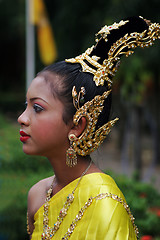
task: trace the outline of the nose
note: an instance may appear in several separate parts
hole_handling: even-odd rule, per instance
[[[30,122],[29,117],[27,114],[27,108],[18,118],[18,122],[21,126],[22,125],[28,126]]]

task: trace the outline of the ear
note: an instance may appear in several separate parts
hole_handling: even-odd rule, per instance
[[[74,125],[71,129],[69,133],[70,134],[68,135],[73,134],[77,137],[79,137],[84,131],[86,127],[87,121],[85,117],[82,117],[78,123],[78,125]]]

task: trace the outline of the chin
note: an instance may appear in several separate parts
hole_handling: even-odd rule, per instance
[[[34,150],[36,149],[32,149],[29,147],[27,147],[24,143],[23,148],[23,152],[28,155],[37,156],[43,156],[41,152]]]

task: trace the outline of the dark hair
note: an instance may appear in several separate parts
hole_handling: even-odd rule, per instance
[[[50,83],[53,95],[56,95],[57,98],[64,103],[64,108],[63,119],[66,125],[71,118],[72,120],[74,113],[75,115],[76,110],[73,104],[72,91],[73,86],[77,87],[76,88],[77,92],[79,92],[82,86],[85,88],[86,93],[84,97],[85,102],[92,100],[96,95],[101,95],[108,90],[107,83],[104,84],[104,86],[96,86],[93,80],[93,75],[89,73],[82,72],[82,66],[78,63],[74,64],[63,61],[54,64],[47,67],[41,72],[38,74],[43,74],[46,81]],[[108,56],[108,52],[110,48],[113,44],[115,42],[122,37],[127,33],[129,34],[133,32],[142,32],[148,28],[147,24],[142,18],[138,17],[134,17],[127,19],[130,21],[118,29],[112,30],[107,37],[108,39],[107,43],[102,37],[94,48],[91,55],[95,55],[100,57],[99,61],[102,65],[102,63]],[[98,120],[97,127],[101,126],[108,122],[110,112],[111,104],[111,93],[105,101],[103,111],[100,115]],[[58,77],[56,81],[52,81],[53,74]]]
[[[49,82],[51,88],[52,94],[58,98],[64,105],[65,106],[64,108],[63,119],[66,124],[72,119],[74,114],[75,114],[76,110],[73,104],[72,92],[73,86],[75,86],[77,91],[78,93],[83,85],[84,89],[85,87],[84,103],[82,105],[86,102],[91,100],[97,95],[102,95],[103,93],[104,92],[108,90],[106,86],[101,86],[97,87],[93,81],[93,75],[89,73],[82,72],[82,70],[81,65],[77,63],[77,64],[68,63],[64,61],[62,61],[48,66],[42,70],[39,74],[43,74],[44,77],[47,82]],[[111,105],[111,94],[106,100],[104,106],[103,113],[99,119],[97,126],[101,126],[108,121]],[[54,76],[58,76],[56,78],[56,82],[52,80]]]

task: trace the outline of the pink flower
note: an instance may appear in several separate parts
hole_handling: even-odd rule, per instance
[[[141,240],[153,240],[153,237],[150,235],[145,235],[141,237]]]

